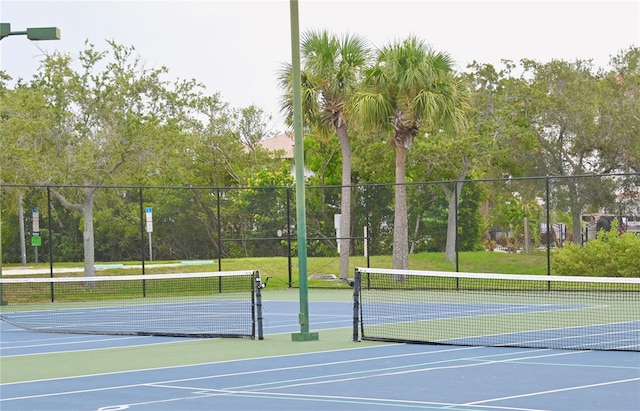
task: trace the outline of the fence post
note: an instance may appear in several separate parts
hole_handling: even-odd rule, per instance
[[[141,260],[142,274],[145,275],[145,261],[146,257],[145,252],[144,224],[144,217],[143,194],[143,188],[139,186],[139,206],[140,228],[141,240],[140,244],[141,250]]]
[[[454,240],[455,258],[455,264],[456,268],[455,271],[459,273],[459,255],[458,232],[458,212],[459,212],[458,208],[459,194],[458,190],[459,184],[463,184],[457,180],[456,181],[454,187],[454,200],[455,222],[454,226],[455,234]]]
[[[218,271],[222,271],[221,261],[222,259],[222,246],[221,213],[221,198],[220,187],[216,187],[217,212],[217,218],[218,250]]]
[[[4,189],[0,184],[0,278],[2,278],[3,257],[2,248],[2,200]],[[3,306],[8,304],[8,302],[3,299],[2,292],[2,284],[0,284],[0,306]]]
[[[366,257],[366,261],[367,267],[370,267],[370,258],[369,247],[371,246],[370,237],[371,230],[370,223],[371,225],[370,206],[369,202],[370,200],[370,187],[371,187],[368,183],[365,187],[365,226],[367,230],[367,234],[365,239],[367,252]]]
[[[286,229],[287,237],[287,246],[288,268],[288,287],[292,289],[292,253],[291,228],[292,224],[291,223],[291,187],[287,185],[286,188],[286,202],[287,206],[286,219],[287,225]]]
[[[52,242],[52,216],[51,191],[51,187],[47,185],[47,198],[48,206],[49,242],[49,256],[50,274],[50,278],[53,278],[53,255],[52,251],[53,247]],[[54,286],[52,281],[50,285],[51,300],[53,303],[54,299]]]
[[[524,253],[526,254],[530,254],[530,244],[531,238],[530,234],[529,217],[525,216],[523,220],[524,228]]]
[[[546,222],[547,252],[547,275],[551,275],[551,233],[550,210],[550,177],[546,176],[546,208],[546,216],[547,224]]]

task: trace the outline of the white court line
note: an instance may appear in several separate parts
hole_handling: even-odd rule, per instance
[[[53,355],[69,353],[74,353],[107,350],[117,350],[145,346],[152,346],[170,344],[175,344],[199,340],[194,338],[195,339],[186,339],[179,341],[170,341],[151,343],[142,341],[138,344],[118,346],[119,347],[107,347],[85,348],[78,350],[69,349],[69,350],[52,351],[36,353],[7,355],[4,354],[0,355],[1,358],[7,358],[26,357],[44,355]],[[79,341],[77,342],[53,343],[49,344],[4,348],[0,348],[0,351],[17,348],[29,348],[43,346],[54,345],[52,346],[61,345],[86,344],[93,341]],[[133,337],[126,337],[127,339],[144,338],[153,338],[155,337],[139,336]],[[97,342],[111,341],[112,339],[93,340]],[[33,382],[31,381],[23,381],[26,382]]]
[[[387,370],[414,367],[422,364],[414,364],[396,367],[365,370],[357,372],[349,372],[305,378],[308,382],[265,387],[269,385],[287,383],[291,381],[300,381],[300,378],[286,381],[278,381],[224,389],[204,389],[200,387],[194,387],[176,386],[164,384],[149,384],[149,386],[195,391],[208,395],[223,395],[248,396],[265,399],[269,397],[302,398],[313,401],[337,401],[342,402],[378,404],[385,403],[392,404],[405,404],[431,406],[441,406],[447,408],[455,407],[462,404],[432,402],[424,401],[361,397],[297,394],[276,392],[270,391],[276,389],[284,389],[312,385],[348,382],[360,379],[368,379],[383,376],[401,375],[418,372],[441,370],[445,369],[462,368],[524,360],[533,358],[550,357],[573,354],[577,354],[580,352],[563,352],[558,353],[514,358],[466,365],[422,368],[417,370],[406,370],[353,377],[353,374],[375,373],[381,370]],[[488,410],[492,409],[522,411],[535,411],[535,409],[498,406],[478,405]],[[472,359],[509,355],[507,353],[484,356],[452,359],[441,362],[462,361]],[[336,364],[354,362],[355,360],[336,362]],[[347,374],[352,377],[336,379]],[[321,378],[329,380],[323,381],[313,381]],[[529,350],[534,353],[541,350]],[[386,356],[379,359],[397,356]],[[250,391],[246,391],[247,388],[254,388]]]
[[[159,384],[168,384],[245,375],[252,375],[280,371],[295,370],[345,364],[414,356],[429,355],[478,349],[478,347],[464,347],[462,348],[453,348],[435,351],[388,355],[356,359],[328,362],[321,362],[296,366],[280,367],[197,377],[150,382],[70,391],[5,398],[1,401],[7,401],[58,396],[82,393],[105,391]],[[320,378],[334,378],[329,381],[317,381],[300,383],[300,378],[296,379],[297,383],[289,384],[293,381],[278,381],[253,385],[247,387],[263,387],[262,390],[287,388],[300,386],[351,381],[361,379],[395,375],[403,375],[412,373],[445,369],[476,367],[486,365],[519,361],[536,358],[543,358],[583,353],[579,351],[566,351],[566,352],[528,356],[524,356],[499,360],[494,360],[463,365],[450,365],[442,367],[429,367],[409,370],[405,368],[417,366],[415,364],[399,367],[363,370],[358,373],[368,373],[368,375],[354,377],[354,372],[307,378],[308,380]],[[450,359],[436,362],[437,363],[459,361],[477,361],[482,358],[487,358],[536,352],[544,352],[550,350],[529,350],[520,352],[512,352]],[[320,351],[319,352],[269,357],[260,357],[256,359],[268,359],[292,357],[313,354],[324,354],[332,352]],[[204,364],[190,365],[144,369],[139,371],[162,370],[206,365],[205,363]],[[47,381],[67,379],[86,378],[88,376],[65,377],[42,380]],[[207,364],[216,364],[232,362],[257,360],[253,359],[231,360],[220,362],[213,362]],[[95,374],[99,376],[121,374],[134,372],[133,370],[124,372]],[[358,350],[363,348],[354,348],[343,350],[333,350],[335,352]],[[367,347],[364,349],[388,348],[388,346],[377,346],[375,347]],[[338,379],[332,377],[348,375],[351,377]],[[26,382],[2,384],[7,385],[21,384]],[[379,373],[386,370],[395,370],[388,372]],[[284,384],[279,386],[273,387],[274,384]]]
[[[167,370],[185,368],[198,367],[216,364],[223,364],[237,362],[247,362],[267,359],[268,360],[280,358],[296,357],[329,353],[355,351],[374,350],[387,348],[391,346],[397,346],[401,344],[387,344],[373,346],[331,350],[327,351],[318,351],[279,355],[260,357],[244,358],[193,364],[177,365],[151,368],[147,368],[82,375],[50,378],[34,380],[29,380],[1,384],[4,386],[38,382],[43,382],[70,379],[80,379],[88,377],[94,377],[153,371]],[[377,359],[396,358],[418,355],[426,355],[437,354],[445,352],[451,352],[477,349],[482,347],[455,347],[436,351],[401,354],[397,354],[335,362],[333,364],[373,360]],[[319,365],[332,364],[332,363],[323,362],[316,364],[309,364],[302,366],[281,368],[284,369],[291,369],[308,367]],[[185,381],[216,377],[216,376],[207,376],[181,380],[169,380],[160,382]],[[224,374],[218,376],[231,376],[247,374],[252,372],[243,372],[245,373]],[[261,370],[255,372],[267,372],[270,370]],[[141,384],[130,385],[136,386]]]
[[[452,408],[462,405],[457,403],[452,403],[412,400],[393,399],[369,397],[339,396],[335,395],[303,394],[272,392],[265,393],[253,391],[242,391],[230,389],[204,389],[197,387],[191,387],[164,385],[153,385],[154,387],[193,391],[196,390],[201,396],[192,398],[202,398],[202,395],[207,396],[238,396],[265,399],[303,399],[307,401],[313,401],[349,403],[366,404],[377,405],[386,404],[391,406],[396,405],[412,405],[412,408],[426,408],[433,409],[435,405],[437,408],[447,409]],[[535,411],[544,411],[544,410],[516,407],[483,405],[478,406],[488,410]],[[128,405],[147,405],[152,402]],[[98,410],[107,411],[109,408],[102,408]]]
[[[323,351],[306,352],[300,353],[248,358],[233,359],[203,363],[179,365],[112,372],[84,375],[37,380],[25,381],[3,384],[4,385],[16,384],[63,379],[80,378],[95,376],[100,376],[142,372],[152,370],[161,370],[182,368],[239,362],[243,362],[261,360],[269,360],[279,358],[296,357],[329,353],[380,349],[401,344],[389,344],[383,345]],[[318,366],[343,364],[378,360],[381,359],[398,358],[414,356],[440,354],[440,353],[462,351],[478,349],[484,347],[453,347],[436,351],[386,355],[374,357],[366,357],[347,360],[328,362],[324,361],[312,364],[308,364],[297,366],[275,368],[268,370],[262,369],[245,372],[193,378],[195,380],[214,377],[240,375],[263,372],[313,367]],[[187,381],[192,379],[180,379],[176,380],[168,380],[164,382],[181,381]],[[505,353],[499,355],[509,355]]]
[[[317,377],[297,378],[294,380],[270,382],[237,387],[233,388],[244,388],[265,387],[264,389],[280,389],[322,384],[329,384],[339,382],[351,382],[357,380],[391,376],[411,374],[430,371],[436,371],[454,369],[468,368],[533,359],[575,354],[580,352],[564,352],[560,353],[512,358],[501,360],[484,361],[468,364],[441,366],[432,366],[424,368],[407,369],[427,365],[464,361],[478,361],[478,358],[496,357],[493,355],[476,357],[458,358],[426,363],[405,365],[396,367],[387,367],[354,372],[352,371],[341,373],[325,375]],[[314,381],[321,378],[331,378],[326,381]],[[285,385],[279,385],[275,387],[266,387],[275,384],[281,384],[285,382]],[[346,375],[349,377],[335,379]],[[290,381],[296,381],[292,384],[289,384]],[[358,374],[368,374],[366,375],[356,375]],[[298,382],[300,381],[309,381],[307,382]]]
[[[628,379],[591,384],[563,388],[530,393],[504,397],[499,398],[495,398],[472,402],[466,403],[462,405],[474,405],[505,400],[535,396],[548,394],[562,392],[577,390],[596,387],[611,385],[630,382],[635,381],[640,381],[640,377],[636,378],[632,378]]]
[[[76,341],[70,341],[67,339],[62,339],[58,340],[54,339],[44,339],[45,342],[37,344],[29,344],[13,345],[9,347],[0,347],[0,351],[5,350],[20,349],[27,348],[44,347],[64,345],[74,345],[78,344],[98,342],[113,341],[117,341],[135,339],[149,338],[151,337],[139,336],[126,336],[128,337],[118,338],[113,337],[109,338],[104,338],[89,340],[80,338]],[[45,352],[43,353],[36,353],[42,355],[51,354],[57,352]],[[106,347],[110,349],[115,347]],[[23,354],[26,355],[34,355],[32,354]],[[46,342],[47,341],[52,341],[50,342]]]
[[[375,369],[369,369],[357,372],[349,372],[334,374],[327,374],[317,377],[308,377],[303,380],[310,380],[322,378],[332,378],[331,380],[289,384],[290,380],[269,382],[231,388],[229,389],[264,387],[260,390],[287,388],[357,380],[385,376],[400,375],[419,372],[459,368],[464,368],[523,360],[534,358],[543,358],[564,355],[577,354],[580,352],[564,352],[554,354],[520,357],[496,361],[490,361],[464,365],[422,368],[415,370],[407,370],[379,373],[380,371],[413,367],[425,364],[412,364],[404,366]],[[192,381],[267,373],[278,371],[285,371],[361,362],[374,361],[384,359],[436,354],[453,351],[470,350],[478,347],[465,347],[425,353],[424,352],[382,356],[358,359],[310,364],[295,366],[264,369],[198,377],[168,380],[152,383],[148,382],[142,383],[65,392],[59,392],[29,396],[9,398],[5,398],[4,401],[45,397],[98,391],[102,391],[145,386],[165,385],[169,383],[178,383]],[[517,353],[504,353],[475,357],[455,358],[434,363],[476,360],[480,358],[485,358],[508,355]],[[333,377],[369,373],[377,374],[337,379]],[[273,387],[264,386],[283,383],[287,384]],[[530,350],[522,352],[538,352],[541,350]],[[293,381],[300,381],[304,379],[297,378]],[[202,392],[207,389],[197,388]],[[179,368],[177,367],[164,367],[168,368]]]

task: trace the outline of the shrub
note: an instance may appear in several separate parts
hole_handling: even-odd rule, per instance
[[[583,246],[571,244],[554,252],[552,263],[552,270],[554,274],[563,275],[604,276],[621,277],[640,277],[640,236],[633,233],[620,233],[615,226],[609,231],[600,231],[596,239],[590,241]]]

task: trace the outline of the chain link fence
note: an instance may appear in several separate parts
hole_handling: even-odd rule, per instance
[[[6,263],[48,262],[52,264],[83,261],[85,249],[93,248],[95,261],[105,264],[116,262],[175,261],[186,263],[212,259],[223,270],[225,258],[295,257],[297,253],[295,189],[290,187],[119,187],[7,185],[2,184],[1,218],[2,260]],[[562,247],[569,242],[583,244],[595,238],[600,229],[616,229],[640,234],[640,174],[609,174],[584,176],[496,179],[413,183],[407,185],[408,235],[410,253],[453,251],[457,262],[462,251],[481,251],[530,253]],[[393,248],[394,204],[394,184],[352,185],[351,228],[349,233],[336,233],[339,225],[341,186],[306,186],[307,252],[309,257],[338,257],[338,238],[350,237],[352,256],[391,256]]]

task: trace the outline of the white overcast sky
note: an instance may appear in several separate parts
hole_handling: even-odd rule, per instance
[[[106,39],[135,48],[148,67],[166,66],[169,70],[169,80],[194,78],[206,85],[208,93],[220,92],[222,99],[237,109],[254,103],[279,120],[278,108],[279,90],[275,76],[282,63],[291,61],[290,4],[288,0],[119,1],[115,0],[54,1],[0,0],[0,21],[11,24],[12,31],[24,30],[28,27],[60,27],[61,41],[30,42],[23,36],[13,36],[0,41],[0,67],[14,78],[31,79],[45,54],[56,51],[78,55],[87,40],[103,50],[107,48]],[[462,71],[471,61],[498,65],[501,59],[517,60],[529,58],[544,62],[554,59],[592,59],[597,66],[605,67],[610,56],[630,47],[640,45],[640,1],[514,0],[491,1],[483,0],[299,0],[300,33],[310,29],[326,29],[337,34],[352,33],[362,35],[376,47],[413,34],[423,39],[435,49],[449,53]],[[277,120],[272,126],[281,131],[285,128]]]

